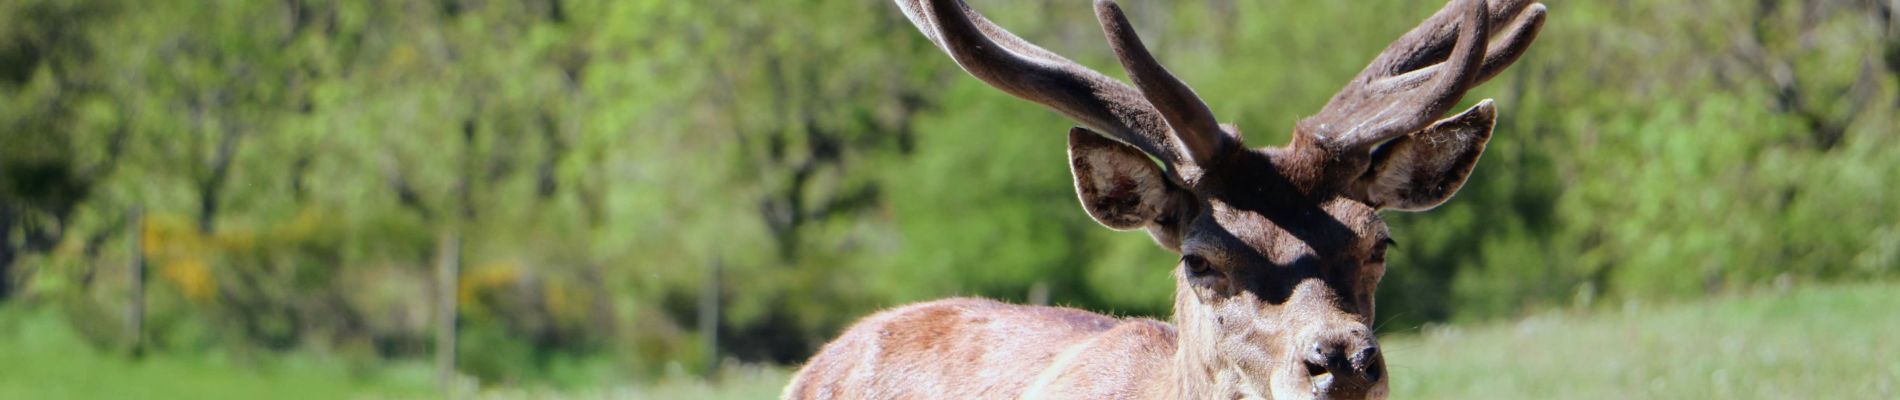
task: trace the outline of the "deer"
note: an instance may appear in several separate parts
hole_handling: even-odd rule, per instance
[[[1068,130],[1068,159],[1079,201],[1090,218],[1113,231],[1144,230],[1158,246],[1181,256],[1170,273],[1176,284],[1170,321],[1112,317],[1072,308],[1008,304],[980,298],[953,298],[903,306],[864,317],[824,346],[797,371],[782,393],[784,399],[1133,399],[1334,399],[1385,398],[1388,394],[1387,366],[1372,328],[1375,290],[1386,270],[1385,253],[1393,242],[1380,211],[1425,211],[1444,203],[1465,184],[1491,137],[1498,113],[1491,98],[1449,116],[1467,91],[1498,75],[1525,53],[1543,26],[1548,9],[1533,0],[1454,0],[1390,44],[1316,113],[1295,123],[1289,145],[1247,148],[1237,127],[1219,122],[1195,91],[1156,61],[1114,0],[1095,0],[1093,11],[1132,87],[1032,44],[991,22],[961,0],[894,0],[906,18],[965,72],[998,90],[1056,111],[1079,125]]]

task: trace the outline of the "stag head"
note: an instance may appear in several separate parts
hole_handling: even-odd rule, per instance
[[[1497,111],[1490,99],[1445,118],[1467,91],[1498,74],[1524,53],[1545,21],[1545,7],[1530,0],[1455,0],[1387,47],[1317,113],[1295,125],[1290,145],[1249,149],[1235,127],[1221,124],[1192,89],[1155,61],[1114,1],[1097,0],[1094,10],[1114,52],[1133,83],[1131,87],[1029,43],[988,21],[960,0],[896,0],[911,21],[968,73],[1007,93],[1048,107],[1081,124],[1069,131],[1069,154],[1077,192],[1087,213],[1113,230],[1145,229],[1161,247],[1182,254],[1174,275],[1177,285],[1173,318],[1180,335],[1175,357],[1181,382],[1207,382],[1206,387],[1180,388],[1183,396],[1330,397],[1383,397],[1385,388],[1383,359],[1371,330],[1375,289],[1385,271],[1385,253],[1391,239],[1379,210],[1423,211],[1448,200],[1465,183],[1491,135]]]

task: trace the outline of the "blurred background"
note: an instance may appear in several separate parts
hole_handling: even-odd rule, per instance
[[[660,398],[772,398],[796,364],[859,316],[902,303],[962,295],[1071,306],[1117,315],[1168,317],[1174,257],[1140,234],[1107,231],[1079,210],[1065,162],[1065,119],[968,78],[884,0],[390,0],[0,0],[0,398],[425,397],[447,394]],[[1396,397],[1892,397],[1900,392],[1899,285],[1900,232],[1900,0],[1547,0],[1551,17],[1536,45],[1516,66],[1466,99],[1497,98],[1501,115],[1491,147],[1460,196],[1432,212],[1385,214],[1399,243],[1379,295],[1379,329],[1387,340]],[[1316,110],[1386,44],[1443,5],[1441,1],[1123,1],[1157,55],[1255,146],[1284,144],[1294,122]],[[1040,45],[1121,78],[1086,0],[971,1],[992,19]]]

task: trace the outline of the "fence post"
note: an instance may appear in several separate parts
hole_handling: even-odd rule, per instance
[[[1042,280],[1038,280],[1030,286],[1027,295],[1027,302],[1032,305],[1045,306],[1049,305],[1050,301],[1050,290],[1046,281]]]
[[[141,358],[143,353],[143,326],[145,311],[145,261],[142,249],[143,223],[142,207],[134,206],[127,217],[129,233],[128,237],[129,247],[128,273],[129,299],[125,325],[130,341],[129,348],[130,354],[134,359]]]
[[[438,240],[436,274],[436,330],[435,350],[438,385],[448,398],[455,398],[454,389],[458,308],[458,292],[460,261],[459,235],[452,230],[441,234]]]
[[[704,337],[707,344],[706,351],[708,358],[706,376],[709,380],[716,379],[719,371],[720,358],[719,335],[721,279],[723,259],[715,258],[711,266],[706,286],[702,291],[699,318],[699,330]]]

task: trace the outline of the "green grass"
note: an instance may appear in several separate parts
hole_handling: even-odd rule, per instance
[[[1432,328],[1419,335],[1396,335],[1383,338],[1393,379],[1392,398],[1544,398],[1900,398],[1900,284],[1863,285],[1802,288],[1783,293],[1766,292],[1675,304],[1629,305],[1613,311],[1543,313],[1516,321]],[[51,313],[0,312],[0,398],[45,399],[80,398],[142,399],[203,398],[413,398],[434,396],[429,369],[416,363],[374,367],[372,372],[353,370],[345,363],[316,355],[298,354],[239,364],[224,356],[159,354],[135,362],[118,355],[97,352],[82,343]],[[716,385],[674,374],[655,383],[560,391],[532,388],[488,388],[478,398],[773,399],[790,374],[786,369],[741,366],[728,369]]]
[[[1786,293],[1761,293],[1688,303],[1655,306],[1631,305],[1617,311],[1583,314],[1549,313],[1507,323],[1432,329],[1423,335],[1390,338],[1384,342],[1393,377],[1393,398],[1528,398],[1551,399],[1657,398],[1830,398],[1900,398],[1900,285],[1884,284],[1795,289]]]
[[[392,399],[439,398],[433,369],[424,362],[399,362],[370,365],[313,353],[263,354],[241,357],[225,354],[179,354],[175,352],[156,352],[136,361],[120,352],[101,351],[84,342],[57,312],[0,307],[0,399]],[[624,384],[591,389],[556,391],[542,387],[490,387],[476,391],[470,377],[458,382],[458,391],[474,391],[474,397],[507,399],[518,398],[741,399],[775,398],[790,372],[781,368],[735,366],[724,370],[721,384],[712,384],[679,371],[650,384]]]
[[[650,384],[617,386],[608,388],[562,391],[528,388],[486,389],[478,397],[498,399],[603,399],[666,400],[683,399],[706,400],[777,399],[791,372],[786,368],[755,366],[740,366],[725,369],[717,383],[686,377],[662,379]]]
[[[136,361],[124,355],[101,351],[83,342],[54,312],[0,309],[0,399],[327,399],[417,397],[431,393],[433,374],[422,366],[406,364],[375,366],[372,371],[336,358],[310,354],[264,355],[244,358],[218,354],[192,354],[157,353]]]

